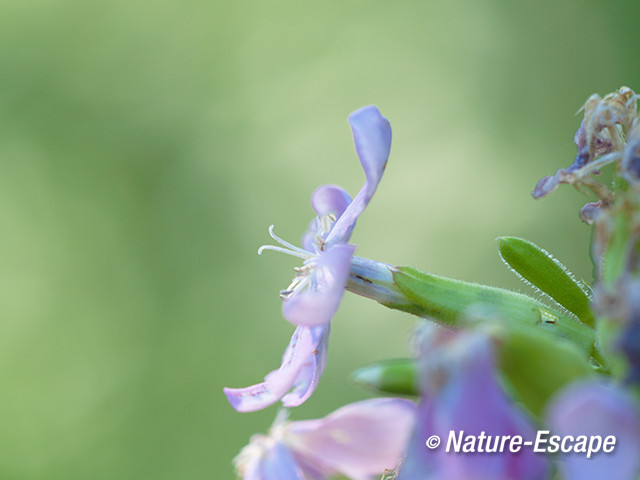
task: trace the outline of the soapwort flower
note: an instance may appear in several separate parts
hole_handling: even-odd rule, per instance
[[[499,450],[498,444],[501,437],[519,435],[524,438],[534,438],[535,434],[525,415],[511,402],[497,381],[492,339],[478,330],[449,331],[426,324],[419,333],[421,397],[415,428],[406,457],[401,467],[398,480],[470,480],[518,480],[546,478],[547,465],[545,459],[528,450],[513,453],[506,451],[496,454]],[[462,432],[467,436],[477,437],[481,434],[486,434],[487,440],[483,452],[464,453],[446,452],[442,445],[439,449],[431,450],[425,447],[425,440],[435,434],[445,443],[451,432]]]
[[[406,447],[414,421],[416,408],[412,401],[396,398],[377,398],[353,403],[340,408],[324,418],[312,420],[287,422],[285,411],[281,411],[267,435],[254,435],[248,444],[233,461],[238,473],[244,480],[322,480],[340,474],[356,480],[365,480],[395,468]]]
[[[335,185],[325,185],[318,188],[312,195],[311,203],[317,217],[313,219],[302,239],[302,249],[283,240],[274,234],[272,226],[269,230],[271,236],[280,246],[264,245],[257,251],[274,250],[304,259],[303,266],[295,269],[297,274],[287,289],[281,291],[283,317],[295,325],[317,326],[328,323],[335,314],[342,297],[349,274],[350,266],[355,247],[348,244],[356,222],[370,201],[382,177],[389,156],[391,141],[391,129],[389,123],[374,106],[366,106],[352,113],[349,118],[356,150],[366,177],[364,185],[353,200],[343,188]]]
[[[269,229],[270,236],[280,245],[264,245],[257,251],[260,255],[265,249],[288,254],[303,259],[303,265],[295,269],[296,275],[290,285],[281,292],[283,316],[297,327],[285,353],[281,367],[267,375],[264,382],[244,388],[225,388],[224,392],[232,406],[239,411],[252,411],[262,409],[282,399],[283,404],[288,407],[300,405],[312,394],[326,366],[326,352],[331,320],[336,313],[348,280],[355,246],[348,243],[356,221],[370,201],[381,179],[389,156],[391,141],[391,130],[389,122],[383,117],[375,106],[366,106],[352,113],[349,118],[356,151],[367,179],[354,199],[343,189],[335,185],[323,185],[312,194],[311,204],[317,216],[310,224],[302,240],[302,249],[275,235],[273,225]]]

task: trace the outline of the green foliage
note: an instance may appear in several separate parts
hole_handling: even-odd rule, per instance
[[[385,360],[360,368],[353,373],[351,378],[357,384],[373,390],[380,393],[404,395],[419,395],[418,376],[418,371],[415,359],[405,358],[403,359],[395,359]]]
[[[561,388],[578,379],[595,375],[594,370],[583,353],[571,342],[553,337],[538,328],[522,325],[509,325],[499,322],[490,322],[479,326],[487,331],[496,341],[497,362],[498,372],[515,399],[520,402],[534,415],[541,416],[549,399]],[[357,384],[384,394],[416,395],[420,394],[418,382],[419,374],[418,360],[414,358],[384,360],[364,367],[354,372],[352,378]]]
[[[574,343],[585,355],[589,356],[593,348],[595,335],[592,329],[559,311],[551,308],[528,296],[502,289],[456,280],[419,271],[411,267],[399,267],[394,274],[394,280],[399,289],[421,310],[421,315],[444,325],[452,327],[460,326],[472,319],[489,320],[498,319],[514,326],[527,325],[536,326],[559,338],[567,339]]]
[[[496,331],[494,335],[498,340],[497,356],[499,371],[515,395],[516,399],[520,401],[534,414],[538,416],[543,414],[545,406],[554,393],[571,382],[594,374],[583,354],[574,344],[554,338],[535,328],[520,326]]]
[[[527,240],[515,237],[498,237],[500,255],[504,262],[512,268],[514,272],[526,281],[546,294],[569,311],[573,313],[584,323],[593,328],[596,323],[590,307],[590,298],[566,267],[546,251]]]
[[[394,124],[394,147],[384,184],[353,237],[364,256],[421,263],[463,278],[504,281],[491,250],[495,233],[514,227],[521,236],[540,235],[562,259],[575,266],[587,248],[582,225],[571,221],[580,201],[571,191],[555,193],[554,203],[534,203],[526,193],[539,177],[567,161],[575,152],[569,138],[579,123],[571,114],[590,92],[606,90],[624,79],[640,78],[640,66],[636,63],[638,3],[625,0],[615,9],[605,3],[499,2],[260,2],[80,0],[3,0],[0,5],[0,208],[3,224],[0,252],[0,375],[4,392],[0,399],[0,477],[27,480],[111,480],[233,478],[231,459],[255,432],[268,430],[274,409],[249,415],[234,414],[223,396],[221,387],[249,385],[277,366],[292,329],[281,317],[277,292],[290,277],[292,265],[254,255],[272,222],[293,239],[310,221],[309,194],[321,183],[342,182],[351,193],[361,185],[361,172],[348,152],[347,113],[367,103],[377,103]],[[347,295],[333,326],[329,366],[312,400],[294,411],[295,419],[322,417],[341,404],[362,398],[363,393],[343,380],[356,366],[374,361],[382,351],[404,355],[406,320],[403,316]],[[594,68],[594,59],[606,59],[606,68]]]
[[[629,255],[629,245],[632,237],[631,226],[631,214],[623,208],[618,208],[612,220],[613,226],[608,243],[603,257],[601,261],[602,276],[602,280],[605,286],[612,287],[620,278],[627,268]]]

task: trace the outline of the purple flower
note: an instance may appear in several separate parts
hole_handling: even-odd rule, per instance
[[[637,386],[640,384],[640,279],[631,275],[624,275],[619,281],[614,294],[618,298],[615,304],[620,310],[616,316],[622,320],[621,327],[614,345],[615,350],[619,351],[625,357],[627,366],[625,380],[625,384]],[[627,269],[632,270],[636,267],[632,264],[638,259],[629,259]],[[599,301],[602,297],[600,292],[607,296],[603,288],[597,290]],[[615,313],[610,306],[607,313]]]
[[[623,175],[631,182],[636,184],[640,179],[640,125],[638,122],[627,135],[627,144],[623,153],[621,164]]]
[[[287,422],[279,415],[267,436],[254,434],[250,442],[233,461],[239,474],[245,480],[321,480],[337,475],[343,475],[356,480],[370,479],[388,469],[394,469],[405,449],[413,426],[416,407],[411,401],[396,398],[366,400],[347,405],[321,419],[291,422]]]
[[[313,193],[311,202],[316,214],[302,240],[303,248],[297,247],[275,236],[273,226],[269,229],[271,237],[282,246],[264,245],[259,250],[259,254],[266,250],[274,250],[304,259],[303,266],[295,269],[297,274],[288,288],[280,292],[283,303],[283,316],[294,325],[315,326],[328,323],[335,314],[342,297],[349,274],[350,264],[355,248],[348,243],[356,221],[370,201],[382,177],[389,156],[391,141],[391,129],[389,123],[374,106],[366,106],[352,113],[349,118],[356,150],[366,177],[364,185],[353,200],[345,190],[335,185],[323,185]]]
[[[295,256],[304,260],[303,265],[295,269],[297,274],[287,289],[281,291],[283,316],[297,327],[285,354],[280,368],[268,374],[262,383],[244,388],[225,388],[224,392],[233,407],[239,411],[252,411],[262,409],[282,399],[284,406],[291,407],[302,404],[313,392],[326,365],[326,354],[330,323],[338,308],[348,279],[355,246],[348,243],[357,219],[369,203],[381,179],[390,152],[391,132],[389,123],[374,106],[366,106],[352,113],[349,118],[356,150],[366,177],[364,185],[353,200],[345,190],[338,186],[332,185],[321,186],[313,193],[311,202],[317,216],[311,223],[302,240],[303,249],[278,237],[271,226],[268,233],[280,246],[266,245],[259,248],[259,255],[265,250],[272,250]]]
[[[453,332],[431,327],[421,342],[421,391],[422,397],[415,428],[406,458],[400,471],[399,480],[521,480],[546,478],[547,467],[545,459],[524,448],[518,452],[489,453],[496,447],[495,438],[506,435],[519,435],[525,440],[535,438],[535,433],[525,417],[507,397],[496,380],[493,353],[490,339],[481,333],[472,331]],[[488,440],[482,453],[477,450],[473,453],[446,452],[446,446],[450,433],[458,434],[461,430],[465,438],[470,435],[477,438],[484,432]],[[438,435],[442,442],[439,448],[432,450],[425,447],[425,442],[431,435]]]
[[[624,146],[623,131],[629,132],[636,114],[636,104],[637,97],[633,91],[627,87],[622,87],[617,91],[602,98],[596,94],[592,95],[583,106],[584,112],[584,118],[574,137],[574,142],[577,148],[577,155],[571,165],[565,169],[558,169],[554,175],[542,178],[536,186],[532,195],[536,199],[545,196],[557,188],[559,184],[572,184],[579,188],[582,184],[593,190],[603,200],[608,200],[609,191],[589,177],[590,173],[597,174],[602,167],[612,162],[620,160]]]
[[[635,480],[640,472],[640,412],[630,396],[620,389],[592,382],[588,383],[582,382],[567,387],[553,400],[548,411],[551,433],[563,437],[571,434],[575,439],[582,434],[588,437],[599,435],[603,440],[610,435],[616,436],[615,449],[610,453],[599,452],[587,459],[585,453],[563,453],[560,459],[560,466],[566,480]]]
[[[608,335],[604,336],[603,347],[616,358],[613,363],[616,372],[627,386],[638,387],[640,383],[640,279],[633,273],[637,268],[638,257],[630,247],[624,266],[624,270],[613,287],[606,284],[602,281],[596,283],[593,290],[593,305],[596,312],[606,319],[606,329]],[[598,245],[594,242],[594,252],[598,254],[601,262],[598,268],[603,269],[602,260],[604,256],[601,252],[611,243],[610,236],[608,240],[605,235],[597,235],[601,232],[595,231],[594,240],[598,240]]]

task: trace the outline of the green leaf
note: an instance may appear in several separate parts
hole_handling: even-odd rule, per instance
[[[486,333],[495,339],[496,366],[500,376],[508,390],[534,415],[541,416],[549,399],[560,389],[579,378],[585,378],[594,375],[594,370],[580,350],[570,342],[552,337],[540,329],[530,326],[515,326],[497,322],[489,322],[483,326]],[[403,358],[381,361],[355,371],[351,376],[355,383],[380,393],[419,396],[419,360],[414,358]]]
[[[546,294],[569,311],[573,313],[584,323],[593,328],[595,324],[595,319],[590,308],[590,298],[566,267],[546,251],[532,243],[521,238],[513,237],[498,237],[500,257],[520,277]]]
[[[353,381],[357,384],[381,393],[385,393],[405,395],[419,395],[417,365],[414,359],[408,358],[399,359],[385,360],[359,369],[354,372],[351,377]]]
[[[518,327],[501,331],[498,335],[493,335],[498,338],[497,359],[499,370],[507,384],[518,399],[533,413],[538,416],[542,415],[549,399],[553,396],[555,392],[577,379],[594,375],[594,370],[585,360],[581,352],[571,343],[564,341],[558,341],[538,329],[527,327]]]

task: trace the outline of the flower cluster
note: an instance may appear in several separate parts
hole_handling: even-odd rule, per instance
[[[640,125],[636,94],[626,86],[604,97],[593,95],[584,105],[584,118],[575,136],[577,155],[570,166],[540,180],[532,195],[539,199],[565,183],[592,191],[599,199],[584,206],[579,216],[595,228],[592,245],[595,276],[591,289],[577,281],[568,269],[544,250],[524,239],[500,237],[500,256],[513,271],[553,301],[546,303],[527,295],[434,275],[406,266],[395,266],[355,256],[355,246],[349,243],[356,222],[372,198],[382,178],[390,152],[391,128],[375,106],[364,107],[349,116],[356,151],[365,174],[365,183],[354,199],[340,186],[324,185],[315,190],[310,201],[316,214],[298,247],[269,232],[277,244],[261,246],[258,253],[268,250],[289,254],[303,261],[290,285],[280,292],[283,317],[296,327],[279,368],[267,374],[262,382],[248,387],[223,389],[232,407],[241,413],[263,409],[280,401],[285,408],[297,407],[312,396],[325,369],[330,326],[346,290],[421,318],[413,336],[413,356],[403,359],[384,360],[356,372],[354,379],[378,393],[404,395],[411,398],[376,398],[347,405],[319,420],[287,421],[288,409],[280,410],[268,435],[255,435],[234,461],[237,473],[245,480],[324,480],[339,475],[353,479],[392,478],[402,480],[535,480],[555,478],[567,480],[637,480],[640,470],[640,405],[640,232]],[[495,438],[534,438],[540,429],[570,438],[616,437],[616,451],[586,456],[581,449],[549,456],[532,450],[498,451]],[[429,447],[428,438],[446,439],[451,432],[492,439],[485,450],[458,453]],[[597,180],[602,168],[613,168],[614,182],[608,186]]]

